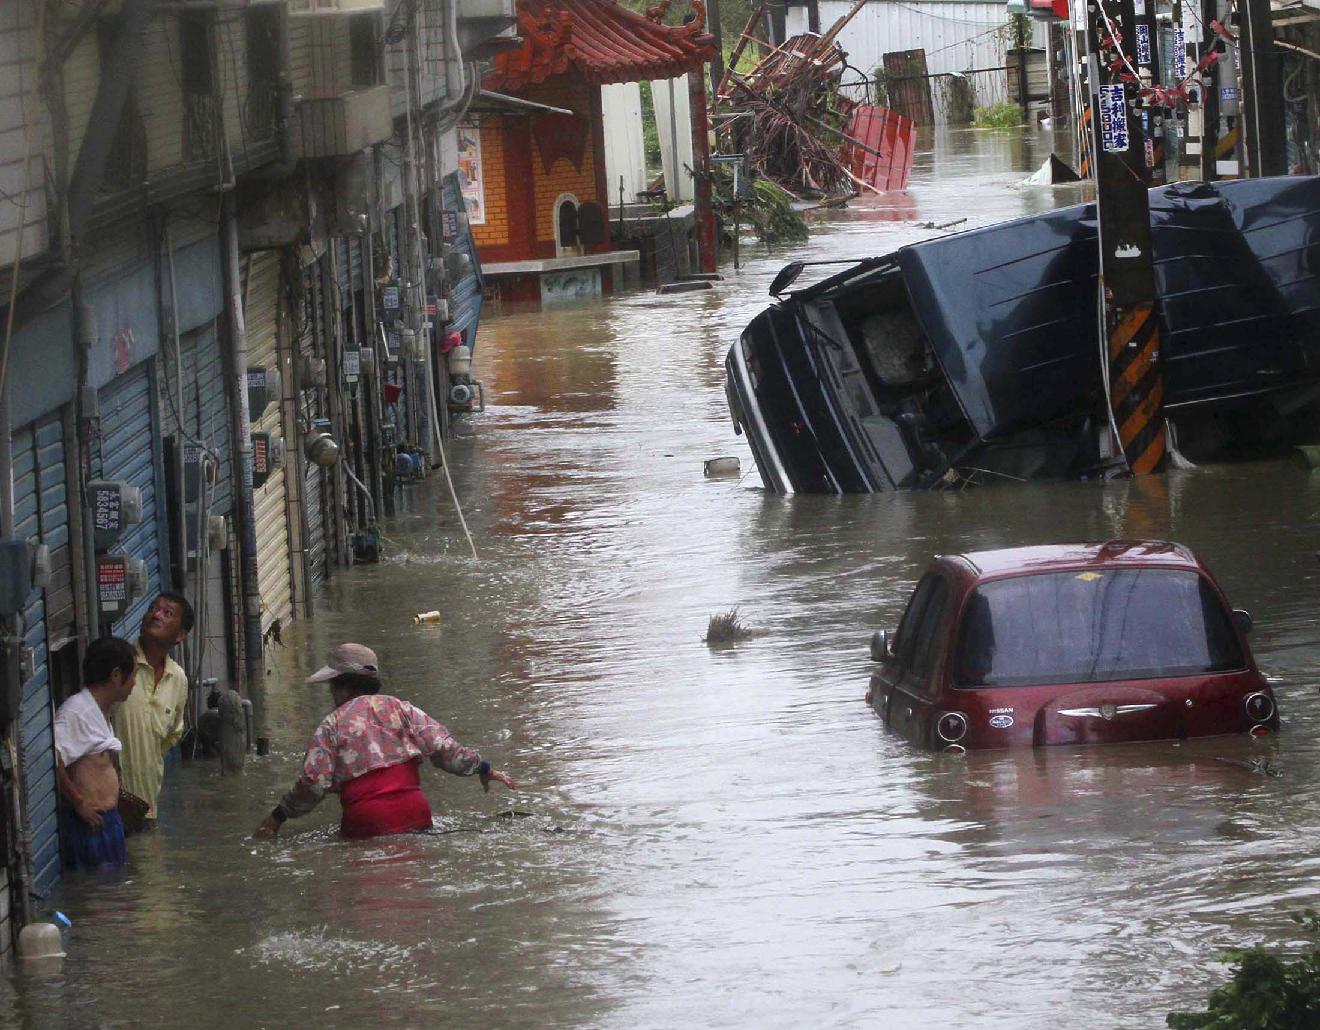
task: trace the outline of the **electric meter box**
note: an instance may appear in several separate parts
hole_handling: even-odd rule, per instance
[[[253,455],[253,487],[258,488],[263,487],[273,471],[284,466],[285,447],[283,438],[277,434],[266,432],[256,432],[251,435]]]
[[[95,550],[99,553],[107,550],[117,542],[129,526],[138,524],[142,517],[141,491],[139,487],[117,481],[94,481],[88,485],[88,498],[93,522]]]
[[[280,397],[280,380],[278,367],[264,367],[248,366],[246,379],[250,421],[255,422],[261,418],[270,404],[278,401]]]
[[[50,562],[48,546],[25,539],[10,538],[0,540],[0,614],[12,615],[24,610],[27,599],[35,589],[47,586],[50,580]]]
[[[203,482],[208,486],[214,486],[216,479],[216,467],[214,459],[205,449],[193,444],[185,444],[183,450],[185,500],[188,504],[198,502]]]
[[[102,619],[113,620],[122,616],[134,602],[146,592],[148,583],[146,562],[142,559],[123,555],[103,555],[98,557],[96,574],[98,606]]]

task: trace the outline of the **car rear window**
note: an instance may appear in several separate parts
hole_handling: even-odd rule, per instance
[[[962,620],[956,661],[955,684],[962,687],[1009,686],[1182,676],[1241,669],[1246,664],[1230,615],[1210,585],[1195,571],[1159,569],[1090,569],[1007,578],[981,585],[969,596]]]

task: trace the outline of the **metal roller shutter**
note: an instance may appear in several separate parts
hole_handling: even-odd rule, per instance
[[[292,615],[291,573],[285,485],[284,476],[277,470],[270,475],[264,486],[254,489],[259,588],[262,602],[262,624],[263,634],[277,619],[287,623]],[[244,304],[248,361],[249,367],[277,368],[280,364],[277,352],[277,313],[281,271],[278,251],[264,251],[248,258],[244,279]],[[282,406],[277,395],[273,397],[260,417],[253,413],[253,432],[269,432],[291,440],[282,425]],[[288,367],[278,367],[281,378],[292,373]]]
[[[209,510],[214,514],[228,514],[232,506],[232,488],[229,410],[220,337],[215,322],[181,336],[179,357],[182,369],[183,421],[186,435],[203,443],[219,457],[219,467]],[[172,434],[176,429],[174,366],[173,353],[167,353],[159,386],[164,433]]]
[[[482,308],[484,283],[475,244],[470,230],[457,173],[452,173],[443,180],[442,194],[447,226],[452,224],[456,230],[454,236],[444,238],[445,247],[467,255],[470,270],[468,274],[450,283],[450,327],[462,335],[464,343],[475,353],[476,336]]]
[[[93,456],[94,478],[127,482],[140,488],[142,500],[142,522],[128,528],[112,550],[143,559],[147,567],[148,589],[111,628],[112,634],[135,640],[141,621],[151,601],[161,590],[161,547],[160,534],[164,519],[160,517],[157,492],[158,443],[160,438],[158,410],[154,402],[149,362],[144,362],[117,377],[98,392],[101,421],[98,453]]]
[[[363,283],[364,279],[362,242],[360,238],[351,237],[346,240],[349,262],[351,287],[354,292],[363,290]]]
[[[327,558],[324,499],[324,474],[319,467],[309,462],[305,466],[303,500],[305,523],[305,541],[311,585],[323,582],[327,575]],[[324,356],[324,334],[323,281],[320,264],[311,264],[304,269],[305,311],[304,335],[300,343],[300,351],[305,357]],[[301,400],[306,414],[312,417],[321,416],[324,403],[322,390],[304,389]]]
[[[73,632],[74,613],[62,420],[54,413],[13,437],[16,536],[39,539],[51,549],[52,581],[46,590],[33,592],[24,611],[24,644],[33,650],[34,673],[23,686],[20,725],[27,818],[32,837],[31,870],[35,892],[43,896],[58,883],[60,867],[53,741],[53,698],[48,644]]]
[[[351,290],[350,277],[349,240],[337,237],[331,240],[334,251],[337,281],[339,288],[339,303],[342,308],[347,308],[350,302]]]

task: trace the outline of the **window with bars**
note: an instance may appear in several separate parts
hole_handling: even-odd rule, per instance
[[[374,86],[381,83],[380,61],[379,16],[373,12],[353,16],[349,20],[350,52],[352,85],[358,88]]]
[[[204,10],[185,10],[178,15],[180,85],[182,90],[184,119],[183,138],[185,158],[190,161],[212,160],[218,155],[218,106],[213,41],[214,36],[212,12]]]
[[[130,84],[101,183],[101,192],[114,193],[134,188],[145,180],[147,169],[147,145],[145,127],[140,111],[136,82]],[[120,26],[118,17],[105,17],[98,24],[98,46],[101,74],[105,73],[116,47]]]
[[[244,103],[245,126],[248,136],[254,140],[265,140],[274,135],[277,125],[280,58],[280,39],[281,25],[279,5],[268,4],[250,7],[244,14],[247,70],[247,93]]]

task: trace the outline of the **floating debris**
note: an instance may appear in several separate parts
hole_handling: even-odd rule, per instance
[[[727,612],[711,616],[708,625],[707,633],[703,641],[708,645],[718,645],[731,644],[753,637],[756,633],[742,622],[737,607]]]
[[[715,123],[723,151],[744,156],[751,175],[773,182],[795,198],[847,198],[868,190],[875,193],[906,187],[912,163],[914,122],[885,108],[852,100],[839,91],[848,56],[836,41],[840,32],[859,12],[867,0],[859,0],[823,34],[803,33],[774,46],[753,34],[764,18],[765,2],[756,5],[731,55],[715,98]],[[747,72],[736,70],[749,43],[756,43],[764,57]]]
[[[1280,778],[1285,774],[1267,760],[1263,758],[1255,758],[1247,760],[1219,757],[1215,761],[1228,765],[1236,766],[1259,775],[1264,775],[1275,778]]]
[[[704,462],[704,475],[708,477],[737,476],[740,471],[740,459],[735,456],[724,456],[709,459]]]

